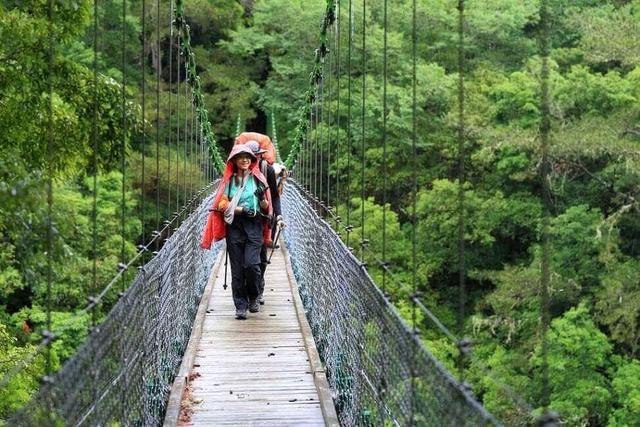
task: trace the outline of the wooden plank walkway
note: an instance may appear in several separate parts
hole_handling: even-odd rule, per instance
[[[339,426],[326,380],[301,304],[286,252],[281,249],[275,251],[266,272],[265,304],[259,313],[248,313],[248,320],[236,320],[230,285],[230,271],[228,271],[228,289],[223,290],[224,264],[220,263],[204,317],[199,341],[195,346],[195,356],[183,398],[179,425],[210,426]]]

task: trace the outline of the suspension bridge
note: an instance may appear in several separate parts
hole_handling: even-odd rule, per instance
[[[179,49],[174,60],[184,63],[184,76],[179,65],[175,93],[185,92],[186,105],[175,104],[173,113],[179,126],[169,142],[176,144],[175,170],[182,185],[175,189],[175,211],[163,223],[158,215],[155,232],[143,239],[134,258],[120,260],[116,276],[93,296],[80,313],[90,313],[102,304],[103,297],[114,289],[120,289],[119,298],[102,322],[93,324],[85,341],[58,372],[48,371],[34,397],[11,415],[7,425],[181,425],[478,426],[502,424],[481,405],[464,379],[447,370],[429,351],[417,330],[414,313],[420,312],[460,350],[460,364],[471,363],[470,342],[450,331],[425,307],[415,289],[415,241],[413,249],[414,279],[412,296],[413,324],[405,321],[384,290],[370,276],[363,254],[368,248],[364,231],[357,242],[350,241],[350,218],[342,218],[329,201],[347,197],[347,189],[333,185],[323,172],[341,147],[336,136],[335,151],[322,152],[308,134],[322,119],[321,100],[332,73],[324,68],[339,45],[340,31],[352,27],[352,4],[328,0],[305,104],[285,163],[294,172],[283,193],[283,212],[287,225],[283,231],[282,249],[276,250],[267,271],[266,305],[243,323],[233,319],[230,291],[225,289],[224,241],[205,252],[198,245],[224,157],[214,138],[190,41],[190,29],[184,17],[182,0],[171,4],[171,44]],[[53,331],[50,324],[36,350],[7,371],[2,385],[47,353],[57,338],[73,320]],[[200,190],[179,169],[178,149],[197,161],[208,184]],[[413,63],[413,156],[416,160],[415,95],[416,71]],[[464,137],[464,85],[460,83],[460,142]],[[377,260],[387,280],[393,280],[385,254]],[[514,403],[530,414],[532,423],[536,416],[526,402],[514,394]],[[554,426],[558,419],[547,413],[537,418],[540,425]],[[463,35],[464,1],[459,1],[460,39]],[[413,165],[412,189],[415,198],[417,165]],[[365,137],[362,131],[361,160],[364,172]],[[122,165],[124,177],[126,142],[123,138]],[[48,204],[56,200],[50,182]],[[357,121],[348,102],[348,118]],[[270,129],[277,145],[275,120]],[[49,220],[49,248],[54,237]],[[414,59],[416,22],[413,14]],[[385,91],[384,122],[388,116]],[[94,135],[94,157],[99,144]],[[542,299],[548,294],[543,280]],[[172,150],[166,158],[171,169]],[[464,302],[464,281],[459,292]],[[349,33],[349,67],[352,41]],[[123,188],[122,225],[125,216]],[[363,77],[361,94],[367,93]],[[123,105],[127,101],[123,83]],[[543,124],[543,138],[549,127]]]

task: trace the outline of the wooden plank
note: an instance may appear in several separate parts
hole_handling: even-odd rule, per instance
[[[274,254],[266,274],[265,304],[258,313],[248,313],[248,319],[241,321],[235,320],[235,312],[230,289],[223,290],[224,265],[220,270],[212,291],[204,316],[202,333],[195,353],[187,399],[183,402],[184,410],[180,425],[291,426],[309,426],[334,425],[326,422],[325,405],[318,393],[317,373],[318,369],[316,358],[309,355],[309,344],[300,320],[300,308],[295,306],[299,296],[294,294],[298,289],[290,283],[291,275],[282,250],[277,250]],[[230,272],[228,272],[228,285],[230,286]]]
[[[181,403],[188,381],[188,376],[194,360],[196,356],[196,349],[201,337],[203,324],[209,300],[213,287],[216,275],[219,271],[225,253],[221,251],[213,267],[197,311],[193,326],[191,335],[180,367],[177,375],[173,383],[163,425],[168,427],[177,425],[181,409]]]
[[[332,393],[314,341],[311,329],[304,312],[304,308],[297,287],[297,283],[293,271],[288,253],[285,245],[283,245],[283,253],[285,261],[285,266],[292,291],[296,312],[304,339],[312,368],[323,415],[324,420],[327,426],[334,427],[340,427],[340,425],[333,401]]]

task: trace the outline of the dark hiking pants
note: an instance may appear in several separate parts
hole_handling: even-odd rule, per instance
[[[260,256],[262,245],[262,224],[260,219],[237,215],[232,224],[227,227],[227,234],[226,238],[232,277],[232,290],[233,298],[236,309],[248,309],[249,301],[255,299],[258,295],[262,277],[260,266],[261,261]]]

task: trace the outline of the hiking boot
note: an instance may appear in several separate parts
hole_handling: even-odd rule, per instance
[[[260,305],[264,305],[265,303],[265,299],[263,293],[261,293],[258,297],[257,299]]]
[[[260,310],[259,305],[258,298],[251,300],[249,306],[249,311],[252,313],[260,312],[258,311]]]
[[[235,318],[238,320],[246,320],[247,316],[246,309],[236,309],[236,311]]]

